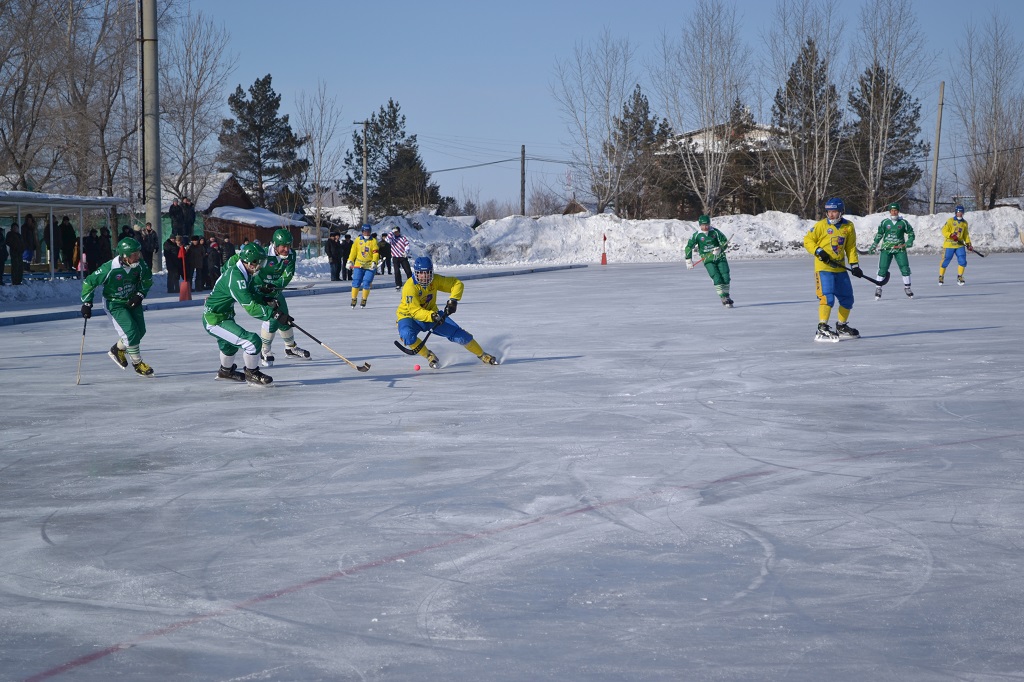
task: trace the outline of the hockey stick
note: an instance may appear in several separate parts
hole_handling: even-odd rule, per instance
[[[972,249],[968,249],[968,251],[977,255],[980,257],[984,258],[986,254],[984,254],[979,251],[975,249],[971,248]]]
[[[360,372],[367,372],[370,368],[370,364],[365,362],[361,365],[357,365],[335,351],[298,325],[292,319],[291,326],[296,329],[297,329],[307,336],[312,340],[342,360],[351,367]]]
[[[80,353],[78,364],[78,368],[76,378],[76,385],[79,385],[80,383],[82,360],[84,352],[84,346],[86,330],[88,319],[87,317],[83,323],[83,328],[81,344]]]
[[[444,323],[448,316],[442,314],[441,318],[434,326],[429,329],[423,339],[420,340],[410,347],[405,346],[401,341],[395,341],[394,344],[404,353],[408,355],[417,355],[424,346],[426,342],[434,331],[435,330]]]
[[[882,280],[877,280],[862,273],[860,275],[856,274],[852,268],[848,267],[845,264],[841,266],[848,271],[854,274],[854,276],[862,278],[868,281],[873,283],[878,286],[883,286],[889,281],[890,277],[890,273],[886,273]]]

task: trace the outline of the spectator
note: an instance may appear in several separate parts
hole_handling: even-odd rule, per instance
[[[225,237],[222,241],[220,245],[222,253],[222,260],[225,262],[236,253],[236,247],[231,241],[229,237]]]
[[[391,246],[386,234],[380,239],[378,241],[378,247],[380,259],[379,274],[384,275],[386,270],[387,274],[392,274],[392,261],[391,263],[392,252]]]
[[[174,236],[170,236],[164,243],[163,248],[163,257],[167,275],[167,293],[177,293],[179,290],[179,283],[181,279],[181,263],[178,257],[178,252],[179,246]]]
[[[183,213],[183,209],[176,197],[172,202],[172,204],[168,211],[168,213],[171,223],[172,235],[177,236],[184,235],[183,227],[184,223]]]
[[[193,234],[196,217],[195,209],[188,197],[184,197],[182,201],[182,216],[183,228],[185,236],[189,237]]]
[[[21,230],[21,235],[23,243],[23,259],[25,262],[25,271],[31,271],[31,264],[35,258],[38,248],[39,243],[38,238],[37,224],[36,220],[32,214],[26,214]]]
[[[113,244],[110,230],[106,227],[102,227],[100,231],[100,245],[99,260],[92,269],[94,270],[104,263],[113,259]]]
[[[0,286],[4,285],[4,280],[6,264],[6,261],[8,257],[8,251],[6,243],[6,239],[2,228],[0,228]]]
[[[399,227],[395,225],[390,234],[385,236],[390,245],[395,277],[396,289],[400,290],[402,286],[401,270],[404,270],[407,279],[412,278],[412,273],[408,257],[409,246],[410,246],[408,239],[402,235]]]
[[[6,245],[9,255],[11,263],[11,285],[21,285],[23,281],[24,263],[22,256],[24,249],[24,245],[20,233],[20,229],[17,223],[13,223],[10,228],[6,238]]]
[[[199,240],[203,259],[197,278],[197,283],[204,289],[209,290],[210,286],[208,283],[209,277],[208,263],[209,251],[209,245],[206,240],[205,236],[200,236]]]
[[[329,239],[325,245],[325,251],[330,265],[331,275],[331,281],[341,281],[341,272],[344,256],[340,239],[340,234],[335,231],[331,231]]]
[[[59,242],[64,267],[69,270],[74,270],[75,266],[75,262],[74,255],[78,240],[78,236],[67,215],[62,218],[59,228],[61,235]]]
[[[353,241],[346,230],[341,245],[343,254],[347,254],[351,252]],[[342,281],[350,281],[352,278],[352,269],[348,267],[346,262],[343,268],[342,273]]]
[[[46,246],[49,260],[55,271],[60,269],[59,259],[61,244],[61,236],[60,231],[56,223],[56,218],[51,216],[50,225],[43,229],[43,241]]]
[[[90,274],[100,266],[100,237],[94,227],[83,240],[84,244],[85,270],[87,274]]]
[[[134,229],[127,225],[123,225],[117,239],[118,243],[122,240],[126,238],[130,238],[135,239]]]
[[[198,235],[193,235],[190,243],[185,252],[185,277],[193,291],[202,291],[202,267],[205,260],[205,254]]]
[[[158,236],[156,232],[153,228],[151,222],[147,222],[144,229],[141,234],[140,244],[143,259],[152,271],[153,265],[153,257],[158,246]]]
[[[207,278],[205,285],[207,289],[212,289],[220,275],[224,261],[222,249],[216,240],[211,237],[206,257],[207,261],[206,266]]]

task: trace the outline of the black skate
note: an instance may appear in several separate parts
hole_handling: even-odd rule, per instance
[[[367,299],[366,301],[365,299],[361,301],[360,306],[361,308],[365,308],[366,307]]]
[[[724,307],[728,308],[732,308],[734,303],[732,299],[727,296],[721,300]]]
[[[838,323],[837,321],[836,330],[837,335],[842,338],[859,338],[860,336],[859,331],[845,323]]]
[[[149,377],[154,375],[154,370],[145,362],[140,360],[139,362],[133,364],[134,371],[140,376]]]
[[[908,285],[904,287],[904,291],[907,297],[912,299],[914,295],[911,289],[911,285]]]
[[[965,285],[965,281],[963,276],[961,275],[957,277],[957,282],[958,286],[963,286]]]
[[[216,380],[229,380],[238,382],[242,382],[246,381],[245,375],[242,371],[237,371],[237,364],[232,364],[230,368],[221,366],[217,373]]]
[[[438,356],[432,351],[427,350],[427,359],[429,366],[433,369],[438,369],[440,366]]]
[[[354,309],[356,308],[357,304],[357,300],[353,298],[351,302],[351,308]]]
[[[938,285],[941,286],[944,284],[944,276],[942,275],[940,275],[938,279]]]
[[[275,356],[269,351],[261,351],[260,356],[260,365],[267,367],[273,367],[275,360]]]
[[[252,385],[263,386],[271,384],[273,380],[270,376],[263,373],[258,368],[252,369],[246,368],[244,375],[246,382]]]
[[[818,342],[838,342],[839,338],[838,334],[830,328],[827,322],[820,322],[817,328],[815,338],[814,340]]]
[[[286,346],[285,351],[286,357],[306,360],[310,359],[310,352],[295,345],[293,346]]]
[[[122,369],[126,369],[128,365],[128,360],[125,351],[117,346],[116,342],[108,352],[108,356]]]
[[[882,296],[882,288],[881,286],[877,286],[875,290],[874,297],[875,295],[875,300],[880,300]]]

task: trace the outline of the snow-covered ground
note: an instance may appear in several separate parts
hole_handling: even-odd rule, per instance
[[[360,374],[299,333],[313,360],[278,363],[269,389],[213,381],[218,352],[195,306],[151,310],[143,350],[158,378],[142,379],[119,370],[105,355],[115,336],[107,318],[92,318],[86,331],[81,385],[74,385],[84,323],[79,319],[1,326],[0,569],[0,678],[7,680],[458,680],[1016,680],[1024,669],[1024,583],[1019,576],[1024,533],[1024,357],[1020,352],[1021,253],[997,253],[969,260],[966,286],[936,286],[937,257],[911,252],[917,296],[910,301],[895,284],[875,303],[870,285],[858,281],[852,321],[864,338],[829,345],[812,342],[817,313],[810,257],[733,260],[733,310],[720,306],[705,271],[669,263],[623,264],[621,234],[591,218],[609,237],[611,265],[469,281],[456,318],[504,363],[490,368],[443,339],[430,340],[445,368],[421,371],[393,346],[395,290],[374,291],[367,310],[349,310],[345,291],[288,299],[302,328],[370,371]],[[535,235],[535,249],[555,237]]]
[[[430,255],[438,266],[460,266],[463,272],[475,268],[492,269],[496,266],[519,266],[535,264],[573,264],[600,263],[603,248],[610,263],[661,263],[682,261],[685,244],[696,229],[696,222],[672,220],[629,221],[610,215],[547,216],[538,218],[513,217],[485,223],[474,231],[457,220],[423,214],[406,217],[389,217],[374,225],[375,232],[383,233],[398,225],[412,243],[411,256]],[[815,221],[803,220],[791,214],[770,212],[754,216],[722,216],[712,223],[730,237],[730,258],[734,260],[804,256],[802,237]],[[1024,212],[1016,208],[1000,208],[990,211],[967,214],[973,242],[979,249],[997,252],[1024,251]],[[32,281],[22,287],[0,288],[0,313],[20,301],[75,301],[81,286],[73,281]],[[949,214],[907,217],[918,235],[910,256],[938,254],[942,245],[941,229]],[[326,258],[302,251],[297,270],[297,282],[329,281],[330,271]],[[850,216],[857,226],[859,247],[867,250],[882,219],[889,215],[880,213],[865,217]],[[159,275],[154,289],[163,289],[164,278]]]

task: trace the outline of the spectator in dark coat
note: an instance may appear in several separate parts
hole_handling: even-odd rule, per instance
[[[99,262],[93,268],[93,270],[113,259],[113,246],[111,233],[108,227],[102,227],[100,231],[100,245]]]
[[[4,285],[5,270],[6,266],[6,261],[8,257],[8,251],[6,243],[6,238],[3,231],[3,228],[0,228],[0,286]]]
[[[85,272],[90,274],[102,264],[101,258],[101,251],[100,238],[96,229],[90,229],[89,233],[84,239]]]
[[[183,209],[177,198],[172,200],[172,204],[168,211],[168,215],[171,221],[172,235],[179,236],[184,234],[183,227],[184,223],[183,214]]]
[[[347,254],[351,253],[353,242],[347,231],[346,231],[341,243],[342,253],[346,255],[347,259]],[[342,271],[342,277],[343,281],[351,281],[353,273],[351,268],[344,267]]]
[[[60,245],[61,256],[64,266],[68,270],[74,270],[74,258],[75,248],[77,244],[78,236],[68,216],[64,215],[60,224],[59,229],[61,234]]]
[[[378,239],[378,250],[380,259],[379,270],[379,274],[384,274],[386,268],[387,274],[392,274],[392,263],[391,256],[392,252],[390,243],[386,238]]]
[[[229,240],[231,238],[225,237],[220,245],[222,253],[222,261],[225,262],[231,258],[236,252],[236,246]]]
[[[207,289],[212,289],[220,274],[224,260],[222,250],[216,239],[212,238],[207,249],[206,264],[207,280],[205,284]]]
[[[22,257],[24,250],[24,244],[21,237],[19,226],[15,223],[10,228],[6,238],[6,246],[9,253],[11,264],[11,285],[21,285],[23,280],[24,264]]]
[[[153,257],[159,244],[158,240],[158,236],[151,223],[147,222],[144,229],[141,233],[140,237],[140,242],[143,260],[150,266],[151,272],[153,268]]]
[[[181,276],[181,263],[178,257],[178,252],[179,246],[175,238],[171,236],[163,243],[163,257],[167,275],[167,293],[178,293]]]
[[[31,264],[35,258],[38,248],[38,237],[37,224],[36,220],[32,214],[26,214],[20,232],[23,244],[23,249],[22,256],[25,264],[24,267],[26,271],[31,271]]]
[[[195,208],[188,197],[184,197],[182,201],[182,216],[183,228],[185,236],[190,238],[193,233],[196,217]]]
[[[185,277],[193,291],[198,291],[202,290],[202,269],[205,258],[204,250],[198,235],[192,235],[190,243],[185,252],[185,266],[186,270]]]
[[[325,251],[330,265],[331,277],[331,281],[341,281],[341,270],[344,259],[340,239],[340,235],[337,231],[332,231],[325,245]]]
[[[52,263],[55,270],[60,270],[59,256],[61,245],[61,234],[56,222],[56,218],[52,217],[49,225],[45,226],[42,230],[42,238],[46,248],[49,260]]]

